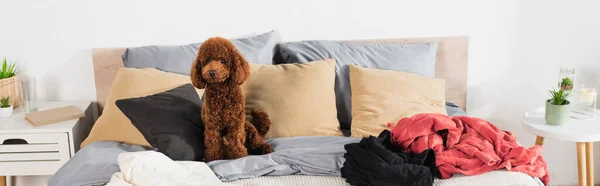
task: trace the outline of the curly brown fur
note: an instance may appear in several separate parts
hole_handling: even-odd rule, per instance
[[[259,110],[253,109],[251,111],[252,120],[251,118],[251,123],[253,124],[260,136],[260,137],[264,138],[266,134],[270,128],[271,123],[268,117],[267,113],[264,112]]]
[[[264,141],[264,135],[269,131],[270,123],[267,114],[261,111],[251,110],[252,122],[247,124],[245,117],[245,100],[240,86],[248,77],[250,73],[249,64],[230,41],[226,39],[218,37],[214,37],[209,39],[202,44],[199,49],[198,55],[192,66],[190,76],[194,86],[201,89],[205,88],[204,94],[205,100],[202,106],[202,111],[201,115],[205,126],[205,160],[208,161],[224,159],[235,159],[246,156],[249,154],[263,154],[272,152],[272,147]]]

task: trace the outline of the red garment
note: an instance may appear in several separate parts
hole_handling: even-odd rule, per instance
[[[410,118],[403,118],[394,126],[388,123],[392,134],[392,141],[410,153],[419,153],[429,148],[433,148],[436,156],[436,165],[440,171],[442,178],[449,178],[453,174],[476,175],[499,169],[505,168],[510,171],[522,172],[532,176],[539,177],[547,186],[550,181],[547,165],[541,154],[542,147],[537,145],[527,148],[517,144],[515,136],[510,132],[501,130],[492,124],[482,119],[464,116],[451,117],[439,114],[417,114]]]

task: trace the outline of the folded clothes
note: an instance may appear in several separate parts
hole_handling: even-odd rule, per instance
[[[492,124],[482,119],[465,116],[459,116],[451,117],[439,114],[417,114],[410,118],[403,118],[391,129],[393,143],[398,145],[410,152],[418,153],[430,149],[434,149],[436,156],[436,164],[440,172],[441,178],[449,178],[454,174],[475,175],[505,168],[510,171],[522,172],[532,176],[539,177],[546,186],[550,181],[546,163],[541,154],[541,146],[535,146],[528,148],[519,145],[516,141],[516,137],[510,132],[501,130]]]
[[[350,185],[365,186],[372,185],[381,186],[393,185],[420,186],[428,186],[433,185],[434,176],[437,171],[435,165],[435,157],[432,149],[426,150],[419,154],[415,155],[406,153],[397,147],[393,146],[390,140],[390,132],[386,130],[381,133],[377,138],[373,136],[363,139],[358,143],[347,144],[344,146],[347,152],[344,156],[346,160],[341,170],[342,178],[343,176]]]

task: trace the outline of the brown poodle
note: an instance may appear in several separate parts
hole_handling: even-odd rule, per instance
[[[192,66],[190,75],[193,85],[200,89],[205,88],[204,99],[201,116],[205,125],[205,160],[208,161],[224,159],[235,159],[246,156],[249,154],[264,154],[272,152],[272,146],[264,141],[264,137],[270,127],[270,121],[266,113],[261,111],[255,110],[251,111],[252,122],[246,122],[245,115],[245,100],[240,85],[248,78],[250,73],[249,64],[230,41],[226,39],[218,37],[214,37],[209,39],[202,44],[199,49],[198,55]]]

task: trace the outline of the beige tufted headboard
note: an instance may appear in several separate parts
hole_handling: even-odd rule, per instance
[[[454,103],[460,106],[466,110],[467,82],[468,58],[468,37],[464,36],[456,37],[443,37],[421,38],[387,39],[359,40],[360,42],[381,43],[423,43],[433,41],[439,41],[436,62],[436,78],[446,79],[446,100]],[[101,112],[113,81],[118,70],[124,67],[121,57],[126,48],[97,48],[92,50],[95,82],[98,104]]]

